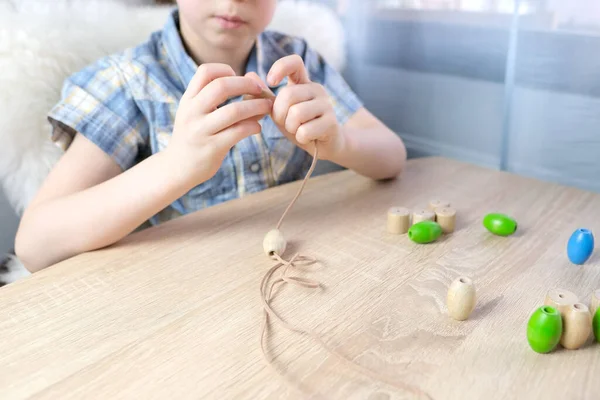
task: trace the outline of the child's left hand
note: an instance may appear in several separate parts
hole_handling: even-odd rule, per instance
[[[341,152],[345,145],[345,140],[339,125],[329,96],[323,86],[310,80],[302,59],[299,55],[292,55],[281,58],[274,63],[267,77],[267,82],[271,87],[279,84],[284,78],[288,76],[288,85],[280,91],[274,101],[271,117],[283,134],[304,150],[314,155],[314,147],[313,140],[317,142],[320,159],[332,160]],[[269,90],[256,74],[250,72],[248,75],[259,81],[265,90]]]

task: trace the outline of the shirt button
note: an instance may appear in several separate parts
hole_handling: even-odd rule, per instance
[[[253,163],[255,164],[251,164],[250,167],[251,172],[256,173],[260,170],[260,165],[257,163]]]

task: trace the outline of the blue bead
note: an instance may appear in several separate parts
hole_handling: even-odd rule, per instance
[[[567,254],[569,259],[572,263],[580,265],[585,263],[592,254],[594,247],[594,238],[592,233],[590,230],[581,228],[573,232],[568,242],[567,249]]]

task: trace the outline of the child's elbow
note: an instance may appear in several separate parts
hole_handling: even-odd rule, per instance
[[[31,265],[32,254],[28,251],[29,247],[27,244],[27,238],[23,231],[22,227],[19,227],[15,239],[15,254],[19,260],[25,267],[29,272],[33,272]]]
[[[27,226],[22,221],[17,232],[15,239],[15,254],[19,260],[29,272],[33,273],[43,269],[51,265],[48,261],[43,259],[43,252],[39,252],[34,249],[39,247],[35,244],[35,240],[28,230]]]
[[[398,155],[394,164],[393,171],[393,177],[396,177],[402,174],[406,166],[407,158],[407,152],[405,147],[401,140],[399,144]]]
[[[397,139],[396,145],[392,147],[391,155],[389,159],[388,166],[384,175],[381,179],[393,179],[399,177],[403,172],[406,166],[407,158],[407,152],[405,146],[400,138]]]

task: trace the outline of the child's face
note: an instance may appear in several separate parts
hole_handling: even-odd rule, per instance
[[[190,31],[205,41],[216,47],[223,48],[235,48],[249,39],[253,39],[266,28],[272,19],[275,8],[276,0],[178,0],[181,24],[185,23]]]

